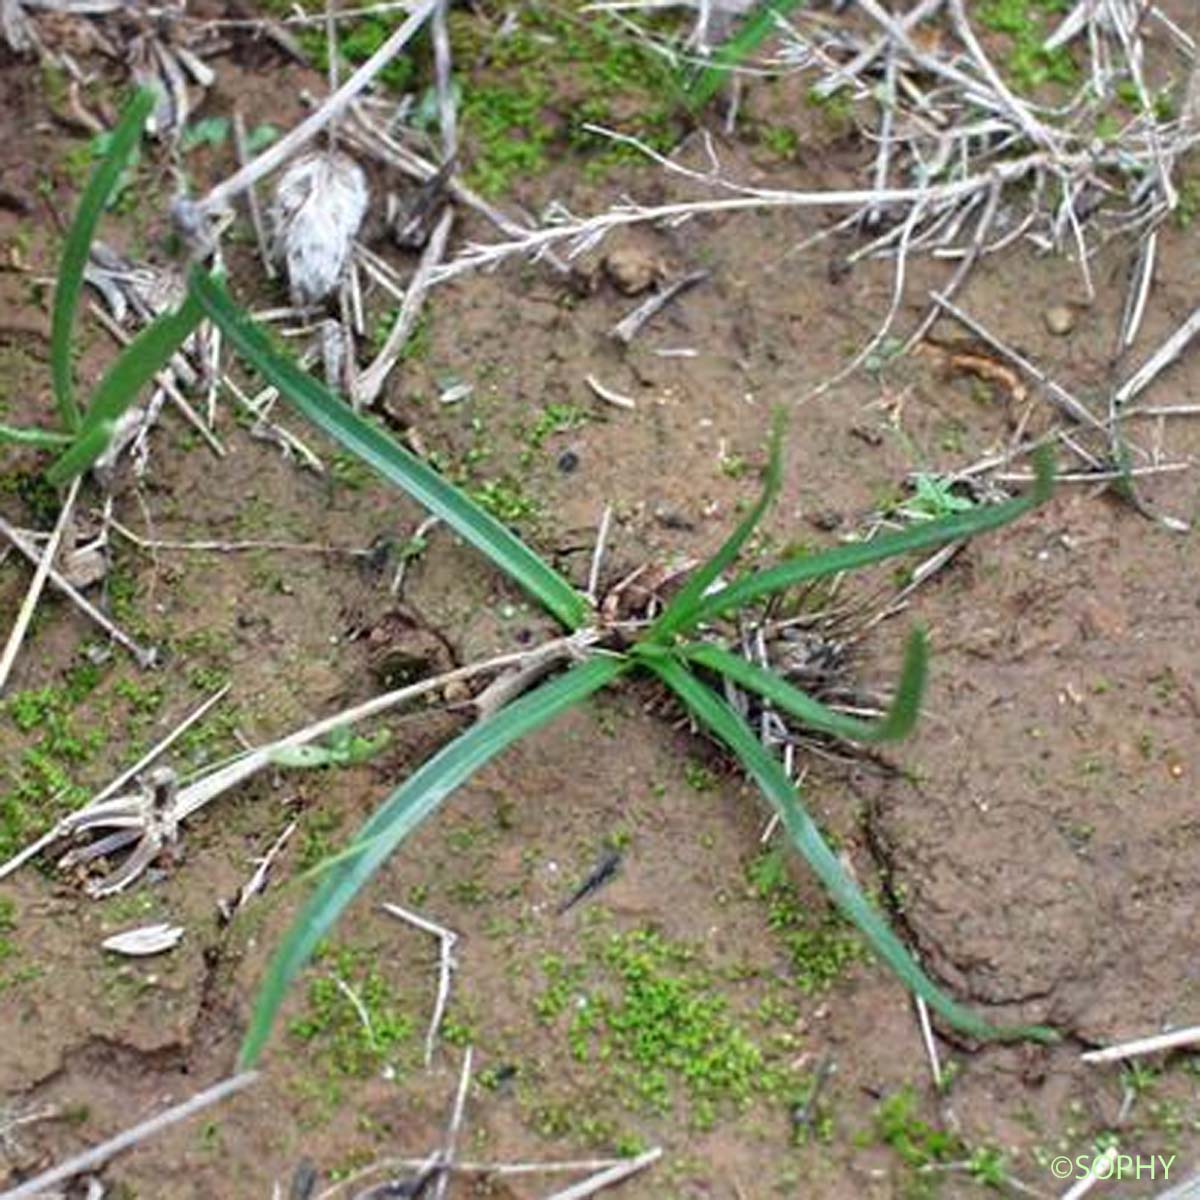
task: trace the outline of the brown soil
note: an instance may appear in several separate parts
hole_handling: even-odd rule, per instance
[[[1052,502],[1018,525],[969,546],[869,641],[855,668],[866,691],[887,688],[909,624],[930,630],[934,662],[925,718],[915,738],[884,760],[812,756],[805,799],[938,980],[997,1021],[1048,1022],[1065,1034],[1056,1048],[970,1046],[939,1030],[953,1084],[936,1092],[907,995],[877,963],[853,960],[814,995],[792,986],[788,954],[746,872],[760,854],[763,807],[734,770],[640,684],[609,694],[513,749],[455,796],[381,872],[338,932],[381,975],[410,1027],[394,1078],[333,1070],[327,1044],[296,1035],[321,966],[297,986],[255,1088],[116,1159],[102,1174],[114,1197],[268,1197],[308,1159],[323,1181],[394,1155],[423,1157],[441,1142],[465,1041],[478,1061],[462,1154],[491,1161],[589,1157],[640,1144],[664,1146],[665,1159],[618,1194],[701,1197],[974,1195],[981,1187],[959,1161],[921,1172],[880,1132],[879,1106],[911,1086],[918,1120],[959,1138],[964,1155],[1002,1149],[1011,1175],[1042,1196],[1060,1193],[1045,1158],[1091,1153],[1098,1137],[1115,1133],[1125,1153],[1177,1155],[1169,1179],[1183,1178],[1200,1153],[1197,1058],[1155,1059],[1153,1076],[1079,1063],[1086,1047],[1197,1022],[1197,699],[1200,580],[1191,538],[1169,533],[1114,497],[1063,485]],[[952,470],[1005,439],[1018,415],[1004,394],[923,356],[855,377],[801,408],[794,399],[839,369],[876,328],[892,288],[886,268],[828,269],[844,245],[790,257],[784,251],[820,227],[816,214],[715,217],[623,239],[674,273],[705,267],[712,273],[621,353],[605,333],[634,303],[603,278],[583,297],[548,273],[517,267],[437,291],[425,357],[400,368],[387,403],[425,447],[451,461],[485,448],[484,479],[515,475],[543,513],[523,530],[569,576],[582,584],[604,504],[617,512],[604,579],[611,585],[637,564],[711,552],[754,492],[764,441],[770,409],[791,406],[785,485],[763,547],[833,543],[832,517],[851,529],[916,468]],[[302,892],[284,884],[341,843],[404,775],[463,726],[462,714],[441,703],[385,721],[391,743],[368,763],[336,771],[275,773],[218,800],[187,827],[183,854],[127,895],[95,903],[47,864],[0,884],[15,913],[0,974],[0,1184],[12,1184],[231,1072],[258,982]],[[402,607],[388,593],[390,570],[344,554],[144,552],[118,540],[106,585],[108,608],[166,651],[164,668],[144,675],[116,651],[70,720],[97,743],[70,763],[71,783],[97,789],[227,678],[234,690],[216,718],[172,760],[183,771],[228,752],[234,731],[258,743],[379,691],[390,638],[436,669],[533,643],[552,626],[467,549],[438,529],[409,571]],[[819,1102],[823,1137],[797,1139],[785,1097],[766,1093],[706,1124],[680,1095],[662,1112],[632,1104],[604,1063],[573,1058],[562,1020],[539,1020],[552,960],[595,962],[596,940],[647,928],[693,950],[708,991],[796,1072],[836,1064]],[[303,472],[221,410],[218,429],[230,452],[219,461],[168,411],[143,482],[118,484],[115,517],[144,535],[166,540],[277,538],[355,549],[409,538],[422,515],[406,498],[345,471],[336,483]],[[0,56],[0,417],[25,424],[48,412],[46,285],[76,188],[64,160],[80,139],[64,127],[34,63]],[[1200,290],[1194,233],[1169,226],[1146,326],[1125,361],[1111,355],[1131,249],[1118,241],[1094,268],[1100,298],[1086,308],[1071,264],[1018,251],[976,273],[963,304],[1078,394],[1101,395],[1180,323]],[[856,181],[874,151],[831,132],[782,90],[771,103],[803,113],[799,159],[781,164],[733,142],[722,151],[731,175],[803,188]],[[19,658],[11,692],[63,687],[94,635],[74,610],[49,597]],[[386,899],[412,905],[461,934],[450,1022],[428,1071],[420,1063],[437,959],[431,939],[379,912]],[[634,168],[593,185],[562,167],[518,188],[528,209],[557,194],[582,213],[626,192],[656,199],[672,193],[660,174]],[[301,822],[266,895],[224,928],[216,914],[293,815]],[[110,933],[161,918],[186,927],[182,945],[161,959],[119,961],[99,949]],[[31,484],[42,457],[6,452],[0,512],[21,525],[47,520]],[[250,64],[229,61],[210,110],[241,94],[280,126],[296,118]],[[556,910],[614,839],[626,848],[618,879],[564,916]],[[1147,480],[1144,499],[1190,520],[1198,509],[1192,473]],[[105,227],[110,238],[152,256],[162,217],[151,205]],[[548,404],[578,405],[591,419],[528,450],[528,427]],[[1200,360],[1188,356],[1155,386],[1163,403],[1200,401]],[[544,1196],[552,1186],[522,1177],[456,1183],[450,1195]],[[1142,433],[1178,460],[1200,451],[1199,429],[1185,419]],[[0,727],[12,787],[42,730],[21,730],[9,712]],[[0,568],[0,613],[16,612],[29,576],[11,553]],[[827,903],[799,862],[791,868],[800,908],[819,919]],[[451,373],[476,384],[470,401],[439,407],[435,380]],[[87,322],[80,373],[94,379],[111,350]],[[589,373],[637,401],[633,412],[601,405],[583,382]],[[1058,303],[1077,304],[1071,335],[1051,336],[1042,313]],[[1159,1176],[1098,1194],[1146,1195],[1166,1187]],[[6,1118],[46,1106],[58,1115],[6,1129]],[[919,297],[941,277],[919,266],[908,294]],[[242,247],[234,275],[254,288],[253,260]],[[654,349],[683,346],[696,357],[659,358]],[[785,996],[786,1018],[761,1015]]]

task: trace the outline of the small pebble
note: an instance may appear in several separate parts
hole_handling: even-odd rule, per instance
[[[661,276],[661,266],[656,259],[644,251],[633,247],[618,247],[609,252],[603,262],[605,273],[617,289],[626,295],[633,296],[650,289]]]
[[[1073,330],[1075,323],[1075,317],[1071,308],[1066,305],[1055,305],[1046,309],[1043,316],[1046,327],[1050,333],[1056,336],[1065,336]]]

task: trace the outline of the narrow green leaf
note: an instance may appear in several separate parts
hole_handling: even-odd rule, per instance
[[[123,112],[111,136],[106,153],[93,174],[82,196],[76,216],[66,240],[58,272],[53,306],[50,348],[53,389],[61,423],[66,431],[74,434],[80,428],[81,418],[73,393],[71,338],[88,256],[98,222],[127,162],[138,144],[146,121],[156,102],[155,92],[144,87],[136,93]]]
[[[144,329],[123,351],[101,381],[91,399],[75,442],[47,471],[47,480],[57,486],[68,482],[88,469],[107,449],[118,420],[136,399],[142,388],[160,371],[193,331],[203,316],[203,310],[193,296],[187,295],[179,309],[164,313]]]
[[[352,846],[326,874],[293,923],[267,971],[240,1054],[240,1063],[250,1066],[259,1060],[291,981],[362,887],[411,832],[468,778],[513,742],[530,733],[617,678],[628,665],[626,661],[611,655],[586,660],[475,726],[437,753],[386,799],[360,831]]]
[[[221,285],[199,267],[193,269],[189,286],[208,316],[220,327],[241,355],[281,391],[282,397],[338,443],[442,519],[462,537],[526,589],[570,630],[581,628],[590,611],[584,597],[510,531],[422,461],[376,427],[361,418],[329,390],[293,362],[279,355],[255,323],[235,305]]]
[[[661,643],[668,641],[678,631],[695,623],[694,615],[706,592],[719,576],[735,559],[778,493],[782,476],[781,447],[785,416],[782,409],[774,413],[770,435],[768,465],[760,498],[716,554],[695,571],[673,601],[658,618],[646,635],[647,639]]]
[[[38,429],[20,428],[0,423],[0,442],[10,443],[47,448],[59,448],[72,442],[72,435]]]
[[[770,569],[748,575],[725,588],[704,598],[688,616],[686,627],[690,628],[778,591],[819,578],[862,567],[905,553],[932,548],[998,528],[1011,522],[1044,502],[1053,490],[1053,463],[1050,453],[1042,450],[1035,458],[1036,480],[1028,495],[996,505],[982,505],[942,519],[925,522],[898,533],[881,536],[867,542],[848,545],[816,555],[790,560]]]
[[[856,742],[873,743],[904,739],[912,730],[918,717],[927,674],[928,652],[926,639],[921,631],[914,631],[907,644],[899,686],[891,705],[882,720],[868,721],[837,713],[770,671],[761,668],[742,657],[714,645],[693,643],[679,648],[680,655],[689,662],[725,676],[737,684],[757,693],[813,729]]]
[[[96,421],[88,424],[77,433],[68,449],[51,466],[46,473],[47,480],[55,486],[61,486],[79,475],[104,454],[111,442],[116,426],[115,421]]]
[[[680,698],[702,724],[710,729],[737,757],[775,809],[791,841],[817,875],[838,907],[852,920],[881,959],[889,965],[908,989],[920,996],[952,1026],[981,1040],[1030,1040],[1048,1042],[1059,1040],[1057,1032],[1044,1026],[995,1027],[947,995],[925,975],[883,917],[862,894],[801,804],[782,767],[754,736],[743,720],[722,700],[676,660],[651,660],[648,664]]]
[[[688,98],[694,108],[703,107],[723,84],[730,71],[748,58],[777,27],[776,16],[784,17],[802,4],[804,0],[766,0],[747,17],[740,31],[716,51],[711,64],[705,68],[687,89]]]

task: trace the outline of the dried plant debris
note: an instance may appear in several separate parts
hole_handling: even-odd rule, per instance
[[[102,241],[93,242],[84,278],[99,293],[115,320],[124,326],[131,311],[136,315],[139,324],[148,323],[169,308],[176,307],[183,299],[186,288],[182,276],[177,270],[134,263],[116,252]]]
[[[36,44],[36,34],[33,25],[20,0],[0,0],[0,30],[9,49],[16,54],[23,54],[33,49]]]
[[[292,303],[308,308],[326,299],[338,285],[349,262],[353,241],[366,215],[369,196],[365,174],[353,160],[342,154],[321,152],[302,157],[287,168],[277,184],[272,212],[275,254],[286,270]]]
[[[123,7],[125,0],[0,0],[0,31],[9,49],[18,55],[32,51],[45,52],[32,15],[39,11],[70,17],[92,16],[115,12]]]
[[[160,97],[146,126],[152,135],[163,138],[175,138],[181,134],[198,105],[193,99],[190,89],[197,89],[201,94],[215,82],[215,73],[195,55],[182,46],[167,41],[150,31],[135,37],[129,45],[128,56],[134,81],[139,87],[151,87]]]
[[[130,930],[106,938],[102,943],[103,948],[113,953],[128,957],[147,957],[163,953],[172,949],[180,942],[184,933],[183,927],[164,923],[157,923]]]

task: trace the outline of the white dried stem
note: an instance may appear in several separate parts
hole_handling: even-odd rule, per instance
[[[476,1174],[500,1177],[516,1177],[538,1174],[564,1174],[585,1171],[593,1172],[628,1164],[629,1159],[604,1158],[598,1159],[528,1162],[464,1161],[454,1163],[455,1174]],[[432,1156],[419,1157],[405,1156],[389,1158],[372,1164],[337,1182],[316,1196],[313,1200],[331,1200],[340,1193],[370,1177],[402,1170],[422,1172],[435,1163],[440,1152]]]
[[[246,197],[247,207],[261,263],[268,278],[273,280],[277,274],[271,255],[256,184],[252,183],[246,189]],[[244,168],[249,160],[244,116],[240,108],[235,106],[232,119],[234,146],[240,168]]]
[[[2,1200],[31,1200],[54,1186],[98,1168],[120,1153],[253,1084],[259,1077],[258,1071],[247,1071],[221,1081],[184,1101],[139,1124],[94,1148],[75,1156],[4,1193]]]
[[[425,1056],[425,1067],[431,1066],[437,1036],[440,1029],[450,994],[453,972],[458,967],[453,951],[460,937],[455,931],[439,925],[397,904],[385,903],[381,907],[388,913],[439,939],[439,975],[434,1007],[426,1037]]]
[[[583,1200],[646,1169],[661,1158],[663,1152],[660,1147],[656,1147],[623,1163],[606,1169],[588,1179],[564,1189],[556,1191],[545,1200]]]
[[[1195,1044],[1200,1041],[1200,1026],[1194,1026],[1163,1034],[1137,1039],[1081,1054],[1081,1061],[1091,1064],[1111,1062],[1165,1051]]]
[[[441,674],[376,697],[307,726],[298,731],[245,754],[181,790],[179,797],[180,819],[186,818],[212,799],[249,778],[271,763],[278,751],[305,745],[338,729],[356,724],[444,687],[449,683],[463,681],[527,662],[532,659],[558,661],[578,653],[599,638],[597,631],[586,630],[554,641],[533,650],[503,655]]]
[[[1032,144],[1052,153],[1057,152],[1059,139],[1044,125],[1034,117],[1029,107],[1010,90],[983,50],[972,29],[964,7],[963,0],[949,0],[951,19],[956,32],[969,54],[1002,106],[1021,129]]]
[[[391,595],[399,595],[403,586],[409,564],[423,545],[428,536],[441,522],[441,517],[431,514],[424,518],[414,531],[408,545],[414,548],[413,553],[403,554],[396,568],[390,587]]]
[[[588,373],[585,377],[585,382],[594,394],[600,399],[616,407],[626,410],[635,410],[636,402],[630,397],[618,392],[599,381],[594,375]]]
[[[971,271],[985,251],[986,240],[997,213],[1002,192],[1000,186],[994,186],[988,193],[969,248],[941,293],[946,299],[953,299],[964,284]],[[936,305],[931,305],[920,323],[906,342],[901,353],[906,355],[923,339],[938,318],[940,310]]]
[[[931,1074],[935,1089],[941,1090],[943,1078],[940,1061],[934,1037],[926,1001],[919,994],[915,999],[921,1038],[930,1064]]]
[[[813,88],[814,96],[825,100],[841,88],[854,81],[885,51],[894,38],[889,34],[875,40],[844,67],[837,68],[835,74],[819,83]],[[899,19],[899,28],[905,35],[915,29],[921,22],[930,18],[941,8],[943,0],[925,0]]]
[[[421,183],[428,182],[438,174],[440,168],[391,137],[387,131],[372,121],[360,105],[351,109],[358,127],[350,126],[342,132],[359,150],[396,169]],[[456,203],[476,211],[501,232],[511,237],[521,237],[529,232],[528,227],[509,217],[465,185],[457,175],[451,173],[446,181],[447,193]],[[570,268],[548,253],[544,261],[561,274],[568,274]]]
[[[596,542],[590,564],[586,591],[586,595],[593,605],[598,601],[597,593],[600,571],[610,527],[613,511],[612,505],[606,504],[602,514],[598,529]]]
[[[298,825],[298,820],[291,820],[261,858],[257,861],[253,875],[241,886],[231,912],[227,908],[221,909],[230,919],[244,908],[252,898],[265,890],[270,869],[281,853]]]
[[[157,660],[157,651],[152,647],[144,648],[87,599],[54,567],[47,567],[47,581],[68,599],[113,640],[129,651],[139,666],[144,669],[154,665]],[[16,529],[0,517],[0,531],[18,551],[39,569],[46,557],[46,551],[35,547],[22,531]]]
[[[96,835],[105,828],[117,830],[110,845],[106,838],[106,852],[139,839],[139,845],[118,871],[92,888],[93,895],[104,895],[129,886],[150,863],[164,845],[173,839],[180,824],[210,801],[275,762],[280,751],[304,745],[335,730],[352,725],[458,681],[515,666],[533,664],[540,670],[547,670],[563,659],[576,657],[601,637],[597,630],[586,629],[528,651],[504,655],[445,673],[372,699],[317,722],[272,743],[242,754],[178,791],[168,809],[152,804],[145,794],[118,797],[101,805],[91,805],[65,819],[60,826],[63,836],[81,831]]]
[[[8,640],[0,657],[0,694],[2,694],[42,593],[50,575],[52,566],[70,519],[81,481],[77,476],[71,484],[50,538],[37,565],[29,588],[11,629]],[[19,542],[13,542],[20,548]]]
[[[682,294],[708,278],[710,273],[704,269],[687,274],[651,296],[610,329],[610,336],[628,346],[648,322]],[[589,375],[589,383],[596,388]]]
[[[49,831],[0,866],[0,881],[6,877],[44,849],[63,837],[69,827],[68,822],[107,800],[158,758],[190,727],[199,720],[229,692],[231,685],[226,684],[206,700],[136,762],[99,792],[81,809],[60,821]]]
[[[310,553],[325,555],[343,555],[353,557],[367,557],[373,552],[369,549],[317,543],[304,543],[270,540],[252,540],[232,542],[220,541],[183,541],[143,538],[114,519],[110,519],[109,526],[117,533],[141,549],[154,551],[208,552],[229,553],[266,551]]]
[[[897,98],[896,93],[896,82],[898,53],[889,38],[884,75],[882,95],[880,99],[881,113],[879,135],[879,145],[873,175],[875,189],[885,189],[890,168]],[[874,227],[882,217],[884,211],[876,206],[868,209],[865,218],[865,223],[868,228]]]
[[[907,270],[908,248],[912,233],[925,211],[924,202],[918,199],[913,205],[903,226],[896,262],[891,300],[883,321],[876,332],[846,366],[808,392],[802,400],[809,400],[822,395],[858,370],[883,343],[890,331],[903,299]]]
[[[1191,470],[1194,464],[1190,462],[1167,462],[1148,466],[1092,471],[1059,473],[1055,477],[1056,483],[1074,483],[1089,484],[1165,474],[1171,474]],[[994,475],[996,482],[1031,482],[1035,480],[1035,474],[1028,472],[1005,472]]]
[[[1198,307],[1190,315],[1170,336],[1141,368],[1122,385],[1118,388],[1114,396],[1114,404],[1119,407],[1128,403],[1148,387],[1161,373],[1181,356],[1200,329],[1200,307]]]
[[[473,1057],[473,1047],[466,1046],[458,1086],[444,1145],[440,1158],[442,1168],[438,1176],[434,1190],[434,1200],[445,1200],[455,1156],[459,1136],[465,1112],[465,1107],[471,1076]]]
[[[301,439],[282,426],[270,420],[267,415],[270,403],[261,403],[251,399],[230,376],[221,376],[221,382],[238,405],[255,417],[255,424],[250,435],[274,441],[280,448],[285,457],[296,454],[303,464],[318,474],[324,474],[325,470],[322,461]],[[273,389],[268,389],[267,394],[273,398],[278,395]]]
[[[395,322],[375,360],[359,375],[354,394],[355,402],[369,407],[376,401],[389,375],[399,360],[421,314],[431,283],[433,273],[443,260],[454,217],[449,207],[441,216],[423,252],[417,269],[406,291]]]
[[[1152,229],[1146,236],[1139,250],[1127,296],[1119,345],[1122,351],[1129,349],[1133,344],[1140,329],[1152,284],[1157,255],[1158,229]]]
[[[439,0],[433,11],[431,22],[431,39],[434,51],[435,81],[441,137],[443,162],[450,162],[455,158],[458,147],[456,106],[452,84],[452,60],[447,18],[448,0]]]
[[[1118,1148],[1116,1144],[1109,1146],[1103,1153],[1093,1157],[1087,1175],[1078,1181],[1062,1195],[1061,1200],[1079,1200],[1094,1188],[1097,1182],[1111,1177],[1113,1164],[1118,1154]]]
[[[1010,183],[1048,164],[1048,156],[1038,153],[996,163],[989,170],[970,177],[928,187],[906,187],[877,190],[837,190],[820,192],[762,191],[754,195],[650,206],[620,205],[585,220],[570,220],[534,230],[505,242],[469,245],[458,258],[435,271],[433,282],[440,284],[469,271],[495,266],[508,257],[519,255],[537,256],[559,243],[572,243],[568,258],[592,247],[611,230],[635,224],[678,221],[696,216],[795,208],[861,208],[871,205],[906,205],[922,200],[929,207],[965,198],[999,184]],[[1064,155],[1057,160],[1063,170],[1078,170],[1089,165],[1084,156]]]

